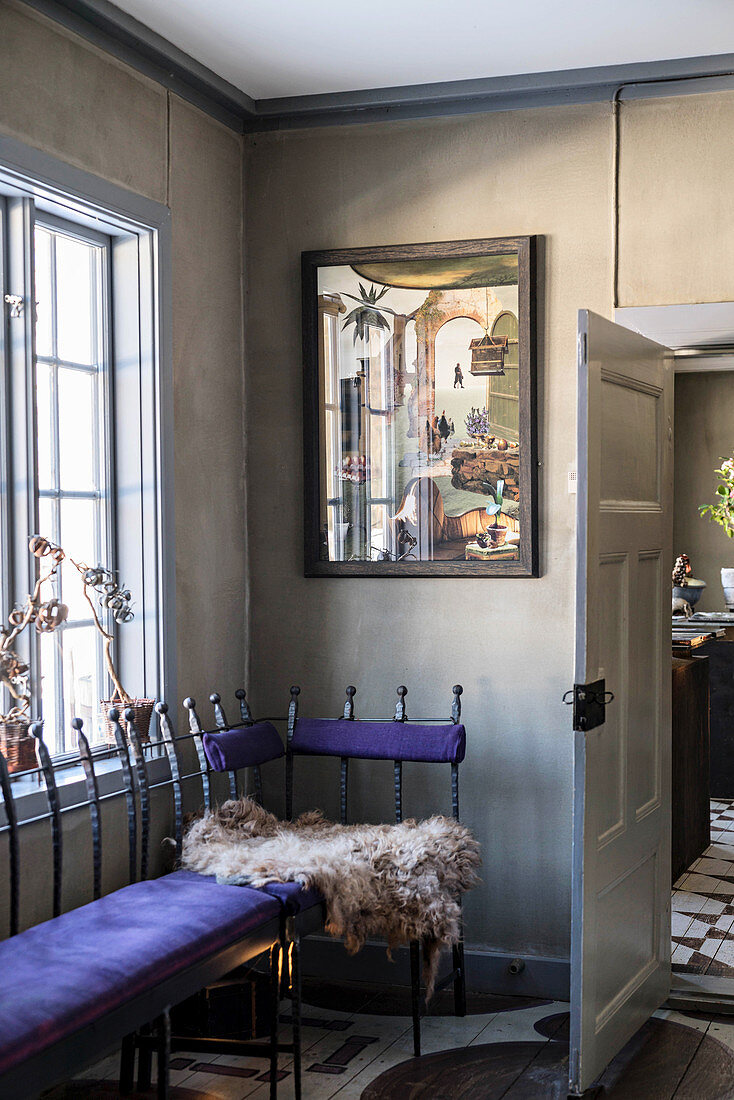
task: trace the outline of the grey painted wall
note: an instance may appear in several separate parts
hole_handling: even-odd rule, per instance
[[[723,610],[725,606],[720,579],[721,566],[734,567],[734,542],[727,537],[721,527],[700,516],[697,506],[713,502],[718,478],[713,472],[734,449],[734,372],[709,372],[677,374],[675,381],[675,470],[674,553],[688,553],[695,577],[706,581],[707,586],[697,607],[702,610]]]
[[[369,717],[391,712],[398,683],[408,685],[408,714],[447,716],[453,683],[462,682],[469,748],[462,775],[462,817],[477,832],[484,854],[483,883],[466,901],[468,943],[502,951],[563,957],[569,943],[572,733],[562,694],[572,684],[574,503],[567,493],[567,469],[575,454],[575,310],[582,305],[607,313],[610,307],[609,190],[611,155],[608,107],[595,106],[262,136],[249,140],[246,164],[247,357],[246,361],[247,457],[251,558],[251,685],[259,709],[283,708],[288,683],[300,683],[303,713],[338,713],[346,683],[358,685],[357,712]],[[545,315],[541,361],[540,579],[304,579],[302,573],[302,464],[299,252],[308,249],[532,233],[546,236]],[[370,764],[354,771],[355,817],[389,811],[390,767]],[[407,812],[418,815],[448,803],[448,783],[414,767],[406,769]],[[325,800],[333,811],[334,764],[299,763],[305,781],[302,806]]]
[[[288,682],[301,682],[303,709],[337,711],[346,682],[357,683],[362,714],[385,713],[401,680],[412,690],[408,701],[424,713],[443,713],[452,681],[464,683],[469,746],[464,782],[463,817],[476,831],[484,850],[484,882],[467,904],[467,939],[483,950],[563,957],[569,952],[572,750],[569,715],[559,700],[573,678],[574,499],[567,495],[567,469],[575,454],[576,309],[584,307],[612,315],[612,114],[609,103],[438,120],[262,135],[248,139],[246,156],[247,272],[246,352],[247,462],[250,517],[251,681],[257,702],[268,709],[281,705]],[[301,381],[298,253],[310,249],[529,233],[545,235],[546,249],[540,411],[542,577],[538,580],[304,580],[301,565]],[[728,261],[734,241],[725,185],[733,170],[734,94],[728,91],[626,103],[621,106],[619,217],[619,305],[725,301],[734,298],[734,268]],[[374,768],[354,776],[360,814],[381,809]],[[313,764],[306,775],[303,805],[323,800],[327,769]],[[439,790],[424,777],[408,809],[415,814],[429,810]]]

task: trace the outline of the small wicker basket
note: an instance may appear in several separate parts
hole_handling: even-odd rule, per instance
[[[35,738],[28,733],[29,725],[28,719],[22,718],[12,718],[2,717],[0,721],[0,748],[7,762],[8,772],[12,774],[36,768],[37,764],[35,747],[36,743]]]
[[[120,713],[120,723],[124,730],[126,724],[124,714],[127,709],[133,709],[135,724],[141,743],[147,743],[149,739],[149,730],[151,718],[155,704],[155,700],[149,699],[134,699],[126,703],[121,701],[119,697],[101,701],[107,742],[111,745],[116,745],[113,727],[107,716],[109,709],[115,707]]]

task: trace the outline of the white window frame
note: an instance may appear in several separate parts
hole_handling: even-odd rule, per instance
[[[0,305],[6,292],[23,297],[22,319],[9,320],[7,308],[0,329],[0,362],[4,367],[0,396],[0,466],[4,475],[0,480],[0,605],[4,611],[25,598],[34,583],[37,562],[27,550],[28,533],[37,531],[35,456],[35,364],[34,327],[28,303],[33,303],[34,281],[32,240],[34,217],[57,217],[109,236],[112,295],[112,326],[111,371],[115,378],[113,410],[114,474],[112,481],[114,524],[114,565],[135,597],[136,618],[119,632],[116,649],[122,681],[137,694],[170,699],[176,698],[172,369],[170,326],[171,276],[171,237],[169,208],[75,168],[15,140],[0,136],[0,230],[8,226],[11,245],[5,269],[0,272]],[[38,667],[36,632],[26,631],[20,640],[33,669]],[[73,746],[67,729],[66,745]]]

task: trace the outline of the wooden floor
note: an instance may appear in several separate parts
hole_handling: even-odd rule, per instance
[[[557,1002],[474,996],[465,1019],[433,1014],[424,1021],[424,1058],[413,1060],[410,1018],[395,1013],[406,1007],[407,991],[355,985],[339,986],[333,984],[308,987],[304,1035],[304,1100],[530,1100],[565,1100],[568,1065],[567,1005]],[[722,1018],[704,1018],[662,1011],[639,1033],[607,1071],[593,1095],[610,1100],[734,1100],[734,1024]],[[173,1100],[266,1100],[269,1092],[265,1059],[175,1054],[172,1072]],[[71,1083],[48,1094],[48,1100],[95,1100],[118,1095],[116,1084],[118,1063],[116,1054]],[[290,1058],[283,1056],[278,1094],[281,1100],[291,1100],[294,1094]],[[287,1042],[290,1028],[286,1003],[281,1037]],[[449,1008],[444,1001],[433,1009]]]

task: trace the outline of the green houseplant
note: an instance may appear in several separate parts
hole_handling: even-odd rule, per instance
[[[715,503],[698,506],[701,517],[706,516],[713,522],[721,526],[728,538],[734,538],[734,456],[722,460],[721,466],[714,471],[718,475],[719,481],[715,491]],[[729,610],[734,609],[734,567],[721,567],[721,579],[726,605]]]

